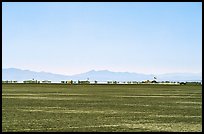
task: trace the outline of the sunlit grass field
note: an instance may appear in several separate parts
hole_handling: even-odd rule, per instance
[[[70,131],[91,132],[95,131],[99,132],[132,131],[136,132],[147,131],[153,132],[162,131],[171,131],[175,132],[186,131],[202,131],[202,86],[178,85],[77,85],[55,84],[2,84],[2,132],[11,131],[18,131],[22,132],[39,131],[43,132],[58,131]]]

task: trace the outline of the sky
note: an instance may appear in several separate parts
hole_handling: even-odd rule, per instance
[[[131,72],[148,74],[181,73],[185,72],[192,73],[197,73],[202,72],[202,2],[172,2],[170,3],[166,2],[162,3],[158,2],[146,2],[142,3],[138,2],[103,2],[105,3],[97,2],[65,2],[33,2],[2,2],[2,68],[11,68],[28,69],[34,71],[42,71],[68,75],[78,74],[92,70],[107,70],[117,72]]]

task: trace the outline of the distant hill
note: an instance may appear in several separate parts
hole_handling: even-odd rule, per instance
[[[81,79],[85,79],[89,78],[91,80],[100,80],[98,81],[109,80],[124,81],[143,80],[152,79],[153,77],[153,75],[148,75],[135,73],[123,72],[113,72],[106,70],[94,71],[96,70],[91,70],[91,71],[84,73],[72,76],[75,78]]]
[[[2,69],[2,80],[15,80],[19,81],[35,79],[40,80],[50,80],[55,82],[63,80],[87,80],[87,78],[92,81],[96,80],[99,81],[115,80],[118,81],[137,81],[148,80],[152,80],[155,75],[151,74],[132,73],[128,72],[114,72],[106,70],[102,70],[98,71],[92,70],[88,72],[83,73],[74,75],[64,75],[51,73],[45,72],[38,72],[27,70],[23,70],[15,68],[8,68],[6,69]],[[168,81],[166,80],[173,81],[201,81],[202,79],[202,74],[200,73],[172,73],[168,74],[156,75],[158,81]]]
[[[166,80],[167,82],[167,80],[174,81],[199,81],[199,83],[202,79],[202,73],[170,73],[166,74],[158,75],[158,79],[162,80]]]
[[[59,81],[68,79],[69,77],[65,75],[53,74],[54,73],[41,72],[37,72],[28,70],[24,70],[13,68],[9,68],[7,69],[2,69],[2,80],[18,80],[16,81],[30,80],[34,78],[34,79],[41,80],[46,80]]]

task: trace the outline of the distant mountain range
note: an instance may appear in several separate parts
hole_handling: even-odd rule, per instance
[[[136,81],[149,80],[153,80],[153,78],[155,75],[151,74],[132,73],[128,72],[114,72],[106,70],[102,70],[98,71],[92,70],[91,71],[75,75],[64,75],[51,73],[45,72],[38,72],[27,70],[23,70],[15,68],[8,68],[6,69],[2,69],[2,80],[15,80],[19,81],[35,79],[40,80],[50,80],[54,82],[59,82],[62,80],[87,80],[87,78],[91,81],[97,80],[98,81],[106,81],[110,80],[110,81],[114,80],[119,81]],[[168,73],[170,74],[166,74],[156,75],[156,77],[158,81],[201,81],[202,79],[202,73]]]

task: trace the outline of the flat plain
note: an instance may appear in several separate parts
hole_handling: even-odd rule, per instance
[[[53,131],[62,132],[130,132],[130,131],[137,132],[202,132],[202,85],[120,85],[78,85],[56,84],[2,84],[2,131],[5,132],[9,131],[14,132],[49,132]]]

